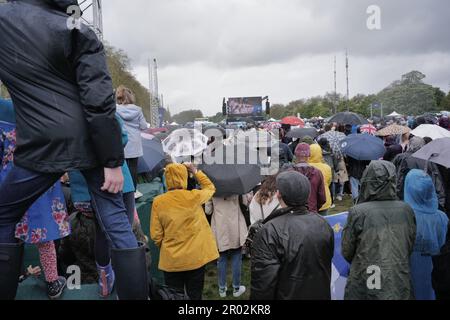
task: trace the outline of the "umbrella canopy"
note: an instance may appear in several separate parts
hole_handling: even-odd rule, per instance
[[[411,130],[409,127],[397,125],[398,124],[394,124],[382,129],[375,134],[378,136],[385,137],[389,136],[402,135],[409,133]]]
[[[165,162],[165,154],[162,145],[160,141],[156,139],[147,139],[149,138],[147,134],[142,134],[142,141],[144,156],[138,159],[138,174],[145,173],[149,173],[147,172],[153,173],[160,170],[164,168]]]
[[[299,118],[294,116],[289,116],[291,117],[286,117],[281,120],[281,124],[286,125],[297,126],[304,127],[305,123],[302,119]]]
[[[208,138],[199,131],[194,129],[187,129],[185,128],[176,130],[169,135],[162,143],[164,152],[168,154],[173,158],[177,158],[193,156],[198,156],[205,150],[207,146]]]
[[[317,137],[317,141],[319,141],[324,138],[327,139],[334,154],[341,158],[342,155],[341,146],[341,142],[347,137],[344,133],[336,131],[329,131]]]
[[[308,136],[314,139],[318,136],[318,131],[314,128],[300,128],[298,129],[294,129],[290,131],[287,135],[288,138],[296,138],[301,139],[307,136]]]
[[[219,126],[216,126],[211,125],[207,126],[203,126],[202,131],[203,129],[203,134],[205,134],[208,138],[213,137],[222,137],[226,135],[226,130],[223,128]]]
[[[417,152],[413,154],[413,157],[421,159],[435,163],[443,166],[450,169],[450,138],[440,138],[442,139],[437,139],[431,142],[422,148]]]
[[[378,132],[377,131],[376,127],[371,124],[362,125],[360,129],[361,133],[365,133],[369,134],[374,135]]]
[[[358,134],[360,135],[353,134],[344,139],[341,144],[341,149],[344,154],[353,158],[353,159],[366,161],[373,160],[378,160],[383,157],[386,151],[383,141],[380,139],[371,135],[363,134]]]
[[[211,180],[216,188],[215,197],[225,197],[235,195],[242,195],[248,193],[262,181],[261,170],[257,165],[203,165],[199,167]]]
[[[327,122],[334,122],[347,125],[359,125],[368,124],[368,121],[362,116],[358,114],[350,112],[343,112],[337,114],[330,118],[331,119]]]
[[[168,133],[162,132],[160,133],[158,133],[154,135],[155,137],[156,138],[160,140],[161,141],[165,140],[169,135]]]
[[[434,140],[442,138],[449,138],[450,136],[450,131],[447,130],[439,126],[435,125],[428,124],[424,124],[422,125],[421,125],[411,132],[412,135],[423,138],[428,137]]]
[[[402,115],[394,111],[394,112],[387,116],[388,117],[401,117]]]

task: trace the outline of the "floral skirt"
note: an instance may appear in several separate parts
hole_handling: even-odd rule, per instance
[[[16,226],[15,237],[29,244],[37,244],[56,240],[64,238],[70,235],[70,229],[69,216],[66,208],[64,196],[60,183],[58,182],[36,201]]]

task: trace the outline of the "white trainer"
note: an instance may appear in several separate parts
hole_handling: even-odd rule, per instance
[[[246,291],[246,287],[244,286],[240,286],[240,288],[238,290],[234,289],[233,295],[236,299],[237,298],[243,295]]]

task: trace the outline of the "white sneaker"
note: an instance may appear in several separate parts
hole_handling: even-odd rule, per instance
[[[332,204],[330,208],[331,209],[333,209],[337,206],[334,204]]]
[[[238,290],[234,289],[233,295],[236,299],[237,298],[243,295],[246,291],[246,287],[244,286],[240,286],[240,288]]]
[[[137,190],[136,189],[135,195],[135,199],[139,199],[140,198],[144,195],[143,194]]]
[[[226,298],[227,294],[227,288],[223,289],[220,289],[219,287],[219,294],[220,298]]]
[[[341,196],[337,196],[336,199],[338,201],[343,201],[343,198]]]

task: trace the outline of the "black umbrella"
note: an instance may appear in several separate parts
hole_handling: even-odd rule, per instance
[[[335,122],[340,124],[349,125],[359,125],[368,124],[368,121],[362,116],[358,114],[350,112],[343,112],[335,115],[328,121],[332,123]]]
[[[300,128],[298,129],[294,129],[290,131],[287,135],[287,138],[293,138],[302,139],[307,136],[308,136],[314,139],[319,135],[317,130],[314,128]]]
[[[144,156],[138,159],[138,174],[145,173],[150,173],[154,174],[163,168],[165,164],[165,154],[163,150],[161,142],[156,139],[151,139],[151,140],[143,138],[142,141]]]
[[[216,188],[215,197],[225,197],[235,195],[243,195],[248,193],[262,181],[261,170],[258,165],[227,165],[216,164],[212,165],[203,165],[199,167],[211,180]]]
[[[417,152],[413,154],[413,157],[421,159],[435,163],[443,166],[450,169],[450,138],[442,138],[433,141],[428,144],[422,148]]]

